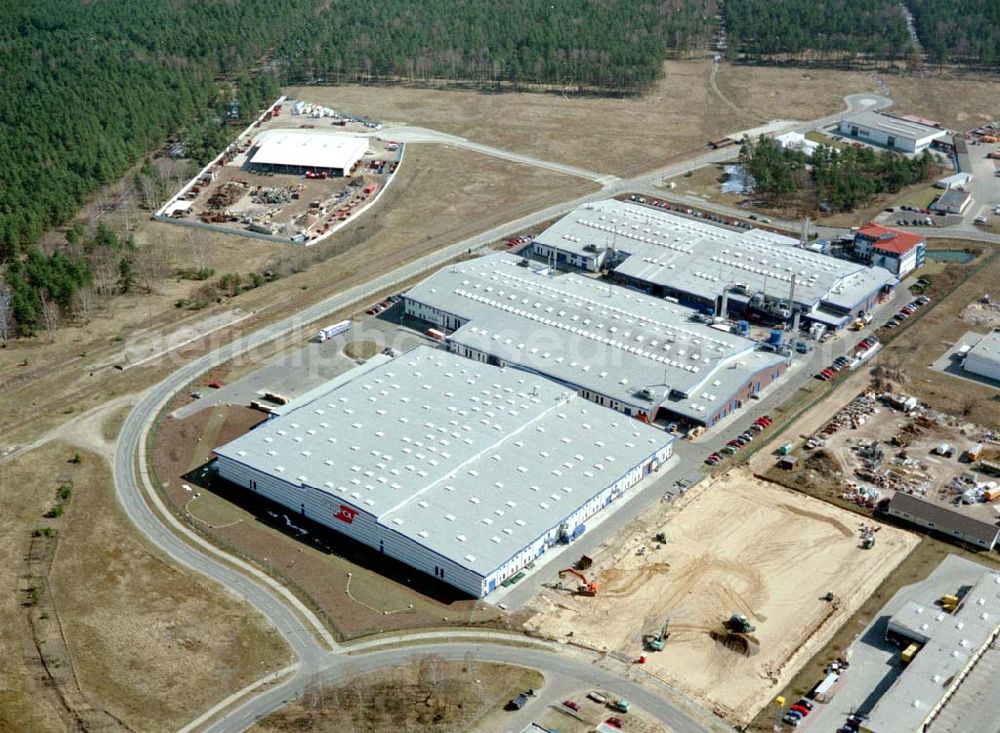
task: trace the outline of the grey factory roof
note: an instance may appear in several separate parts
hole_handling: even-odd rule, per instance
[[[670,442],[672,436],[581,398],[555,383],[515,369],[499,369],[423,345],[350,380],[336,380],[332,389],[285,415],[267,422],[215,452],[288,482],[309,485],[377,517],[379,523],[485,576]]]
[[[524,267],[519,257],[503,253],[460,263],[441,270],[406,293],[406,297],[470,321],[450,335],[450,339],[514,364],[648,411],[675,390],[689,399],[671,403],[669,409],[703,419],[759,370],[782,363],[781,356],[756,351],[755,341],[711,328],[708,324],[693,320],[696,311],[666,300],[576,274],[549,275],[535,265]],[[648,388],[655,400],[646,400],[637,393]]]
[[[608,200],[580,206],[544,232],[534,241],[581,254],[588,243],[598,247],[613,246],[616,251],[630,256],[615,268],[616,272],[642,281],[713,299],[725,289],[735,285],[745,285],[749,291],[784,297],[791,291],[791,277],[795,276],[795,300],[811,307],[823,299],[850,307],[886,284],[894,284],[898,281],[888,270],[842,260],[794,246],[798,240],[758,230],[739,232],[657,210],[637,203]]]
[[[904,138],[916,141],[930,137],[938,137],[946,135],[947,131],[940,128],[933,127],[913,121],[878,113],[868,110],[843,118],[842,122],[858,125],[871,129],[876,129],[886,134],[899,138]]]
[[[993,330],[982,337],[968,352],[966,356],[973,355],[981,359],[996,362],[1000,361],[1000,330]]]
[[[893,513],[902,512],[929,522],[933,522],[936,528],[943,533],[950,534],[956,530],[965,535],[973,537],[987,543],[995,542],[1000,529],[991,523],[955,511],[944,505],[935,503],[903,492],[895,492],[890,503],[890,509]]]
[[[909,601],[889,620],[891,625],[923,646],[889,690],[884,693],[870,713],[866,727],[879,733],[918,730],[933,708],[939,703],[956,676],[962,673],[971,661],[971,657],[987,643],[1000,625],[1000,574],[986,572],[965,595],[958,610],[952,614],[932,605]]]
[[[756,242],[792,246],[798,243],[797,239],[762,230],[736,231],[701,220],[676,215],[636,203],[610,199],[582,204],[534,238],[534,242],[584,256],[595,254],[587,245],[598,249],[613,248],[619,252],[633,254],[647,249],[647,245],[657,242],[691,242],[704,240],[709,246],[713,243],[718,245]]]
[[[939,209],[947,209],[951,207],[957,207],[962,208],[971,197],[971,194],[963,190],[957,189],[948,189],[942,193],[934,203],[932,208]]]

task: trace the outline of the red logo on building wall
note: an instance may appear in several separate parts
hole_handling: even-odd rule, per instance
[[[357,512],[357,510],[345,505],[340,505],[339,511],[333,516],[336,518],[348,524],[352,524]]]

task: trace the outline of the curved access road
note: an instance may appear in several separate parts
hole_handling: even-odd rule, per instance
[[[598,688],[628,700],[676,733],[698,733],[731,730],[728,726],[703,716],[694,717],[681,710],[677,705],[636,682],[594,665],[592,661],[543,649],[506,645],[493,642],[459,642],[450,643],[431,643],[379,650],[358,654],[330,656],[328,663],[317,668],[307,679],[307,683],[339,683],[356,676],[415,662],[431,654],[453,661],[471,660],[500,663],[535,669],[545,674],[547,686],[559,681],[565,689]],[[248,728],[291,700],[290,694],[301,692],[291,683],[270,689],[229,712],[204,729],[208,733],[220,733]]]
[[[702,166],[728,151],[712,151],[626,181],[604,176],[604,190],[530,214],[399,267],[367,283],[342,292],[255,332],[235,337],[233,341],[181,367],[145,393],[125,421],[117,442],[114,463],[115,492],[128,517],[152,543],[175,561],[221,584],[271,621],[296,655],[297,663],[268,677],[249,687],[228,699],[233,705],[226,714],[221,704],[184,728],[219,731],[241,730],[302,692],[313,679],[336,681],[350,674],[392,666],[410,656],[431,653],[464,657],[467,653],[485,661],[502,661],[536,668],[547,674],[569,676],[583,684],[602,686],[626,696],[680,733],[699,733],[724,727],[709,716],[688,715],[678,707],[679,696],[663,685],[661,695],[566,654],[534,647],[510,646],[491,641],[479,643],[455,642],[455,631],[440,636],[441,642],[420,641],[420,645],[391,651],[375,649],[351,654],[336,643],[314,614],[281,585],[252,566],[216,548],[179,522],[163,505],[146,472],[146,440],[157,415],[173,395],[207,370],[287,335],[292,335],[328,314],[355,305],[441,265],[455,257],[558,216],[587,201],[601,199]],[[870,94],[847,97],[848,112],[888,106],[891,101]],[[781,130],[802,128],[834,121],[840,114],[812,122],[780,124]],[[590,172],[577,170],[571,174],[592,177]],[[396,638],[395,643],[408,641],[406,635]]]

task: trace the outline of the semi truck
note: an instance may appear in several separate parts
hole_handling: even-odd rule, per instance
[[[323,342],[341,333],[345,332],[351,328],[351,320],[345,320],[323,328],[316,334],[316,341]]]

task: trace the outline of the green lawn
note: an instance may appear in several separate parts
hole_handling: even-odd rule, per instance
[[[817,130],[812,130],[805,134],[806,139],[814,142],[819,143],[838,150],[847,147],[847,144],[841,141],[835,140],[827,134]]]
[[[910,191],[903,194],[897,199],[893,201],[889,205],[896,207],[903,205],[909,205],[921,208],[928,208],[933,200],[940,195],[942,191],[931,186]]]

